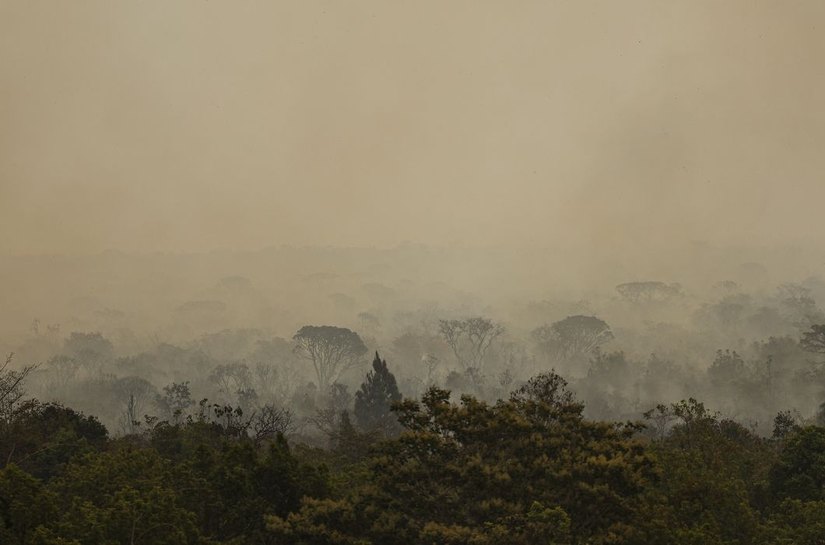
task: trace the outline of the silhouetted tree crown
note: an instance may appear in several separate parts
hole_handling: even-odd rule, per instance
[[[594,316],[574,315],[549,325],[544,325],[532,331],[531,337],[541,351],[550,356],[561,359],[565,359],[594,353],[600,346],[614,338],[612,331],[606,322]]]
[[[367,375],[355,396],[354,413],[358,426],[365,431],[379,431],[386,434],[391,434],[397,431],[398,426],[397,419],[391,410],[393,404],[401,400],[401,394],[398,388],[394,375],[389,371],[386,360],[382,360],[376,350],[372,365],[373,369]]]
[[[296,351],[312,362],[318,382],[320,392],[326,392],[330,385],[338,380],[343,373],[361,364],[361,357],[367,352],[367,348],[358,334],[346,328],[331,326],[314,326],[308,325],[303,327],[292,337],[296,344]]]

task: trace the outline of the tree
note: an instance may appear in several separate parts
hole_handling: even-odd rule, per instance
[[[825,354],[825,324],[814,324],[816,325],[811,325],[809,330],[803,333],[800,343],[801,346],[805,351],[820,354]]]
[[[114,355],[114,348],[111,342],[98,332],[91,333],[77,332],[72,332],[67,340],[66,339],[64,348],[68,355],[76,360],[92,372],[98,371],[105,362],[112,359]]]
[[[565,360],[578,356],[585,356],[595,352],[600,346],[615,338],[608,324],[595,316],[576,315],[565,318],[550,325],[544,325],[537,328],[530,334],[532,338],[542,352],[549,356]]]
[[[49,378],[49,385],[51,389],[66,387],[69,382],[75,378],[80,367],[80,362],[74,358],[63,355],[55,355],[48,360],[43,370]]]
[[[542,543],[627,543],[638,500],[653,475],[653,460],[648,457],[642,443],[632,438],[639,427],[587,421],[557,375],[539,377],[512,399],[491,405],[465,395],[457,405],[449,402],[450,392],[432,387],[419,401],[407,400],[396,406],[400,421],[408,430],[397,439],[378,444],[369,460],[368,482],[340,501],[306,500],[298,514],[269,518],[270,529],[285,543],[308,544],[402,543],[414,545],[434,544],[523,545]]]
[[[24,396],[23,383],[26,377],[37,367],[33,365],[25,366],[19,370],[13,370],[9,367],[13,359],[14,354],[12,353],[6,357],[5,361],[0,367],[0,422],[7,422],[9,421],[16,406]]]
[[[156,403],[164,418],[171,420],[179,421],[187,410],[194,405],[189,387],[189,381],[179,383],[171,383],[163,388],[163,395],[156,395]]]
[[[242,392],[250,389],[252,376],[248,367],[245,363],[234,363],[217,365],[209,376],[209,380],[218,386],[218,391],[223,401],[231,401]]]
[[[770,480],[772,489],[777,498],[783,498],[787,497],[805,501],[825,501],[825,428],[814,426],[808,426],[791,433],[785,440],[779,459],[771,470]]]
[[[778,289],[781,307],[784,311],[784,317],[795,326],[801,329],[807,328],[814,324],[822,323],[825,316],[822,311],[818,308],[809,288],[798,284],[787,283],[782,285]]]
[[[558,409],[570,409],[575,413],[581,413],[584,407],[581,403],[577,402],[573,393],[569,390],[567,381],[552,370],[551,372],[543,373],[530,378],[527,383],[516,390],[511,395],[510,401],[524,405],[529,402],[539,404]]]
[[[96,418],[84,415],[66,407],[52,403],[44,404],[34,400],[27,400],[16,409],[10,422],[4,426],[0,426],[0,467],[6,464],[15,463],[27,472],[38,478],[47,479],[62,471],[68,461],[72,458],[102,447],[107,439],[107,430]]]
[[[674,413],[672,407],[662,404],[657,404],[655,408],[647,411],[643,413],[644,419],[653,424],[647,424],[647,430],[654,439],[662,440],[665,438],[669,425],[678,418]]]
[[[722,387],[728,386],[742,380],[746,370],[744,361],[740,355],[735,351],[725,350],[717,350],[715,359],[708,369],[708,375],[715,385]]]
[[[477,374],[482,371],[487,353],[490,347],[505,331],[503,326],[484,317],[476,317],[459,320],[439,320],[439,331],[442,337],[452,350],[458,363],[465,372],[473,369]]]
[[[120,449],[112,452],[97,453],[71,462],[63,475],[56,479],[51,488],[57,493],[59,515],[52,525],[62,537],[77,540],[82,543],[96,544],[113,543],[132,544],[151,543],[167,545],[197,544],[198,532],[195,515],[183,505],[183,497],[176,488],[183,484],[181,479],[183,470],[163,459],[152,449]]]
[[[298,382],[297,359],[294,349],[294,345],[287,340],[279,337],[273,337],[272,339],[258,341],[254,350],[249,356],[251,377],[254,387],[263,399],[272,401],[281,404],[287,401]]]
[[[800,415],[796,414],[790,410],[785,410],[777,413],[774,419],[774,425],[771,437],[776,440],[784,440],[784,439],[800,429],[799,423],[801,419]]]
[[[423,383],[428,387],[434,385],[435,375],[440,362],[438,357],[429,353],[425,353],[421,358],[421,364],[426,370],[426,376]]]
[[[156,397],[156,390],[149,382],[142,378],[135,376],[118,379],[113,383],[113,390],[123,408],[119,416],[119,422],[121,430],[124,434],[132,434],[137,432],[137,428],[144,415],[147,404]]]
[[[331,385],[325,393],[319,393],[321,397],[320,401],[322,405],[316,412],[315,416],[311,418],[312,423],[323,433],[333,440],[339,426],[341,414],[350,410],[352,403],[352,396],[348,390],[348,386],[336,382]]]
[[[284,403],[288,399],[290,392],[294,389],[296,382],[296,373],[293,367],[286,365],[282,365],[278,367],[270,363],[264,362],[256,362],[252,369],[252,376],[255,383],[255,390],[261,393],[261,398],[273,400],[279,403]]]
[[[658,461],[658,478],[646,492],[641,515],[636,525],[639,543],[666,544],[691,544],[768,543],[759,539],[760,514],[756,503],[764,498],[764,483],[774,451],[769,444],[738,423],[720,418],[718,413],[708,410],[702,403],[692,398],[667,406],[661,405],[644,415],[656,424],[658,437],[649,448]],[[672,421],[673,426],[665,430]]]
[[[358,334],[346,328],[331,326],[312,326],[308,325],[303,327],[293,336],[297,351],[312,362],[316,375],[320,392],[326,392],[331,384],[337,381],[343,373],[360,365],[362,356],[367,352],[367,348]]]
[[[0,543],[11,545],[23,545],[34,542],[32,538],[38,528],[47,523],[57,515],[54,494],[49,493],[41,482],[16,466],[12,464],[0,471]]]
[[[339,414],[337,424],[330,436],[332,451],[345,463],[355,463],[363,460],[368,453],[370,448],[376,441],[380,439],[380,432],[376,430],[359,431],[353,425],[350,419],[349,412],[345,410]]]
[[[395,377],[388,369],[386,361],[381,359],[376,350],[375,358],[372,364],[373,370],[367,373],[366,378],[355,395],[354,413],[358,426],[364,431],[377,431],[390,436],[399,430],[396,416],[391,412],[393,403],[400,401],[402,396],[398,389]]]
[[[444,351],[449,350],[440,336],[426,333],[418,333],[411,331],[407,331],[393,340],[391,351],[392,359],[399,368],[406,369],[420,369],[418,377],[423,386],[428,387],[434,383],[437,370],[442,359],[446,355]]]
[[[283,436],[295,430],[295,425],[293,421],[293,413],[288,409],[276,407],[270,404],[266,404],[257,411],[252,419],[251,428],[253,439],[257,445],[266,440],[272,440],[276,438],[280,435]]]
[[[822,545],[825,534],[825,501],[812,501],[808,502],[792,499],[785,499],[773,510],[767,525],[765,543],[784,543],[796,545]]]
[[[617,351],[608,353],[597,350],[591,360],[588,372],[588,379],[610,390],[618,391],[628,393],[635,379],[631,362],[628,361],[623,351]]]

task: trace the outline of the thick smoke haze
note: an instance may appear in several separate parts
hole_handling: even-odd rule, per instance
[[[811,245],[821,226],[825,162],[820,146],[825,136],[823,2],[521,2],[518,7],[499,2],[354,2],[32,2],[8,1],[0,4],[0,252],[7,255],[95,253],[114,248],[132,252],[255,249],[282,244],[392,247],[405,241],[435,245],[578,248],[582,254],[645,259],[666,248],[682,256],[696,245]]]
[[[451,544],[498,545],[825,544],[825,177],[825,0],[415,0],[0,0],[0,544]]]

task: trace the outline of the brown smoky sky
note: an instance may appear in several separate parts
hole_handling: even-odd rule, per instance
[[[1,0],[0,5],[0,252],[8,254],[98,252],[112,247],[132,251],[200,251],[222,248],[254,249],[270,245],[394,245],[403,241],[466,245],[573,245],[590,248],[656,248],[695,241],[776,243],[820,236],[825,188],[825,1],[413,1],[60,1]]]

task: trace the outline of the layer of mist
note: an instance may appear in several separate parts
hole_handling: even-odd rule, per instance
[[[135,395],[141,398],[138,417],[160,413],[165,386],[188,383],[192,398],[253,408],[269,405],[292,409],[309,439],[320,432],[312,423],[332,397],[321,391],[311,362],[300,354],[293,337],[303,325],[332,325],[356,331],[369,350],[330,386],[342,387],[341,410],[346,410],[369,368],[369,355],[377,351],[386,359],[404,397],[419,397],[431,384],[493,401],[508,394],[531,376],[554,369],[567,379],[593,418],[634,420],[658,404],[692,397],[767,434],[778,411],[791,410],[801,419],[815,419],[823,399],[818,358],[799,344],[806,330],[825,321],[819,302],[825,300],[825,286],[817,260],[802,250],[695,247],[689,264],[676,256],[643,274],[630,272],[630,264],[580,259],[551,250],[526,251],[405,245],[393,249],[285,247],[254,252],[216,252],[205,254],[130,254],[113,251],[87,256],[16,257],[5,261],[0,281],[11,289],[2,307],[2,349],[20,365],[40,364],[27,381],[30,394],[44,401],[57,401],[100,417],[113,431],[124,433],[123,417]],[[464,357],[472,345],[451,346],[442,324],[481,317],[497,329],[479,356]],[[569,347],[557,336],[562,323],[594,337],[592,344]]]

